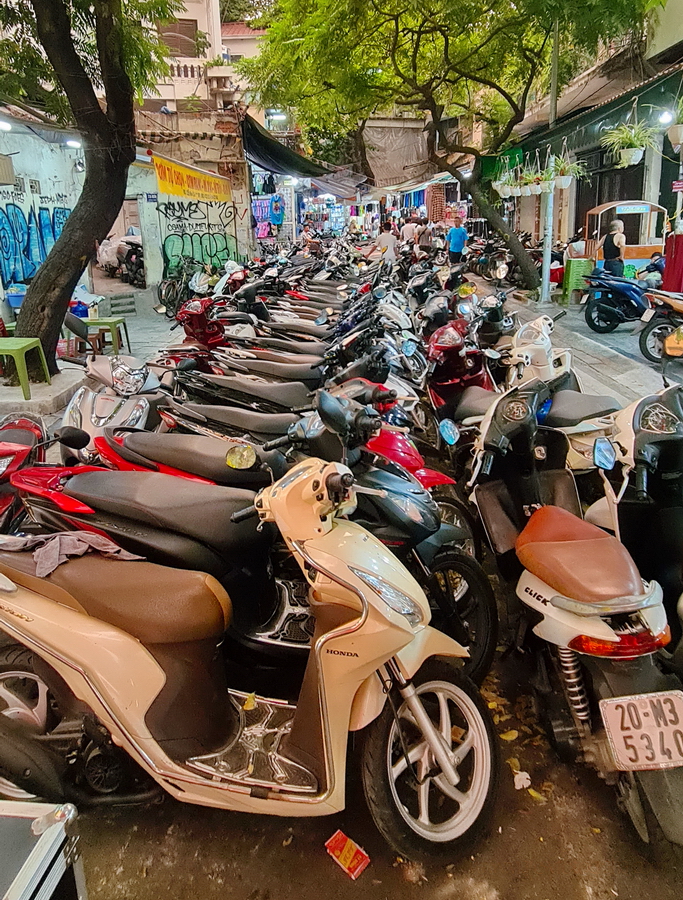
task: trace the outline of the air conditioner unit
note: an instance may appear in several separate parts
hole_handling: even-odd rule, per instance
[[[12,157],[7,155],[0,154],[0,185],[14,185],[16,178],[14,173]]]

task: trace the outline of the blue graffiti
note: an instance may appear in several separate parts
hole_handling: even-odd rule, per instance
[[[0,280],[4,288],[16,283],[22,283],[33,277],[61,234],[71,210],[63,207],[55,207],[52,212],[46,207],[39,208],[37,218],[34,209],[29,209],[28,218],[20,206],[9,202],[4,209],[0,206]]]

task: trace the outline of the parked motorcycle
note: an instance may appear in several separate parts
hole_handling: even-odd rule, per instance
[[[37,579],[31,554],[0,553],[3,598],[0,628],[16,642],[3,650],[0,678],[4,697],[12,687],[13,721],[0,714],[0,768],[11,787],[51,800],[103,798],[103,783],[111,798],[154,784],[182,802],[284,816],[327,815],[343,809],[350,733],[359,732],[359,768],[368,805],[379,830],[397,852],[408,858],[451,860],[481,836],[492,814],[498,775],[495,734],[487,708],[474,687],[444,657],[464,658],[466,652],[454,641],[429,627],[429,602],[411,575],[369,531],[338,516],[352,510],[357,496],[352,473],[343,465],[309,458],[255,498],[234,491],[233,513],[224,516],[224,541],[258,557],[263,534],[277,527],[305,581],[315,619],[315,638],[296,704],[270,694],[262,696],[229,681],[216,650],[231,619],[231,598],[212,576],[141,562],[123,562],[86,557],[66,562],[45,579]],[[38,706],[16,686],[17,673],[47,701]],[[262,534],[243,520],[253,517],[266,526]],[[326,424],[339,428],[347,421],[329,417]]]
[[[580,302],[585,303],[585,320],[589,328],[598,333],[610,333],[623,323],[640,319],[650,305],[646,295],[649,288],[648,282],[614,276],[602,270],[597,270],[590,275],[583,276],[587,284],[587,291]]]
[[[640,316],[641,320],[639,342],[640,351],[647,360],[657,364],[662,362],[664,340],[683,324],[683,294],[648,289],[646,296],[650,305]]]

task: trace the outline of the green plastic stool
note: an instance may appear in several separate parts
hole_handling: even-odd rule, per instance
[[[36,338],[0,338],[0,357],[12,357],[16,366],[19,380],[25,400],[31,400],[31,394],[25,355],[34,349],[38,351],[47,382],[51,385],[51,381],[46,360],[40,340]]]
[[[579,258],[569,258],[565,267],[562,294],[562,299],[564,303],[570,303],[574,290],[585,291],[587,286],[582,276],[590,274],[594,267],[594,261],[591,259]]]

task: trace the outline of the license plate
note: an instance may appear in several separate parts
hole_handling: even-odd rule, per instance
[[[588,293],[584,293],[581,298],[580,302],[580,306],[586,304],[589,298],[590,294]]]
[[[653,308],[648,308],[641,316],[641,320],[644,322],[649,322],[655,314],[656,310]]]
[[[683,766],[683,691],[670,691],[606,699],[600,701],[601,714],[618,769],[623,771],[660,769]]]

